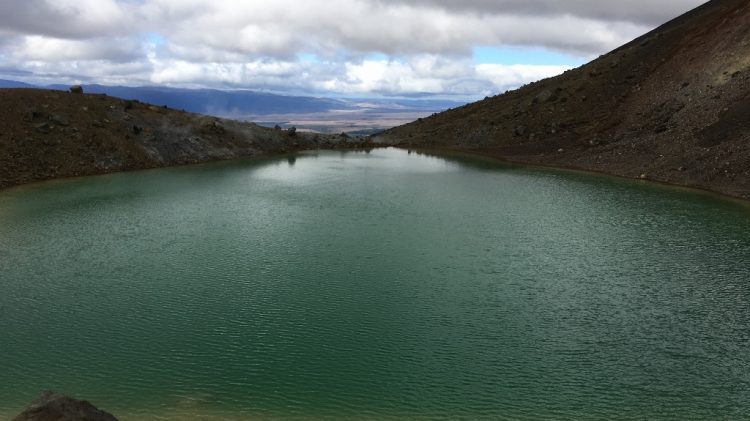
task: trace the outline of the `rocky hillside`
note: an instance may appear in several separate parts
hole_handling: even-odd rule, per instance
[[[376,138],[376,142],[418,148],[437,148],[466,150],[517,162],[582,169],[704,188],[750,200],[750,3],[746,0],[713,0],[616,50],[565,74],[387,131]]]
[[[359,146],[359,140],[338,136],[329,136],[265,128],[252,124],[199,115],[106,96],[33,89],[3,89],[0,93],[0,188],[28,182],[53,178],[95,174],[282,153],[305,149]]]

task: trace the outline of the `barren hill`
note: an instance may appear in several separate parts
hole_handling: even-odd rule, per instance
[[[102,95],[88,95],[36,89],[2,89],[0,95],[0,188],[28,182],[53,178],[104,173],[282,153],[305,149],[358,146],[356,139],[270,129],[247,123],[199,115]]]
[[[387,131],[376,138],[377,142],[406,147],[456,149],[475,152],[517,162],[581,169],[704,188],[750,200],[750,3],[745,0],[713,0],[588,64],[559,76],[528,85],[518,90],[452,110]]]

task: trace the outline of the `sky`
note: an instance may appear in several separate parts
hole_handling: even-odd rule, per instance
[[[701,0],[248,0],[0,0],[0,78],[41,84],[62,83],[95,83],[132,86],[157,85],[194,88],[249,89],[283,93],[325,96],[372,96],[474,98],[492,95],[578,66],[701,4]]]

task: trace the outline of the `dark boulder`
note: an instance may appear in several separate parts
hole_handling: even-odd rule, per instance
[[[51,391],[46,391],[26,408],[26,409],[11,421],[118,421],[113,415],[98,409],[88,402],[74,399]]]
[[[221,122],[217,120],[214,120],[204,124],[202,128],[204,132],[209,133],[218,134],[222,134],[226,133],[226,129],[221,123]]]
[[[54,115],[49,118],[50,122],[51,122],[57,125],[64,126],[66,127],[70,125],[70,121],[66,116],[60,115]]]
[[[69,88],[70,92],[76,94],[82,94],[84,93],[83,88],[81,85],[74,85]]]
[[[50,133],[52,128],[51,127],[47,122],[43,122],[34,126],[35,131],[39,133],[46,134]]]
[[[538,94],[533,98],[532,102],[535,103],[539,103],[554,102],[557,98],[551,91],[547,90],[544,90]]]

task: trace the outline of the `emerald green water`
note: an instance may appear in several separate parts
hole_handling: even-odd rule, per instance
[[[364,153],[312,152],[288,159],[239,162],[41,183],[0,193],[0,420],[17,413],[43,389],[54,389],[87,399],[126,420],[211,419],[750,419],[750,211],[746,206],[704,194],[603,177],[510,167],[476,159],[431,157],[390,149]]]

